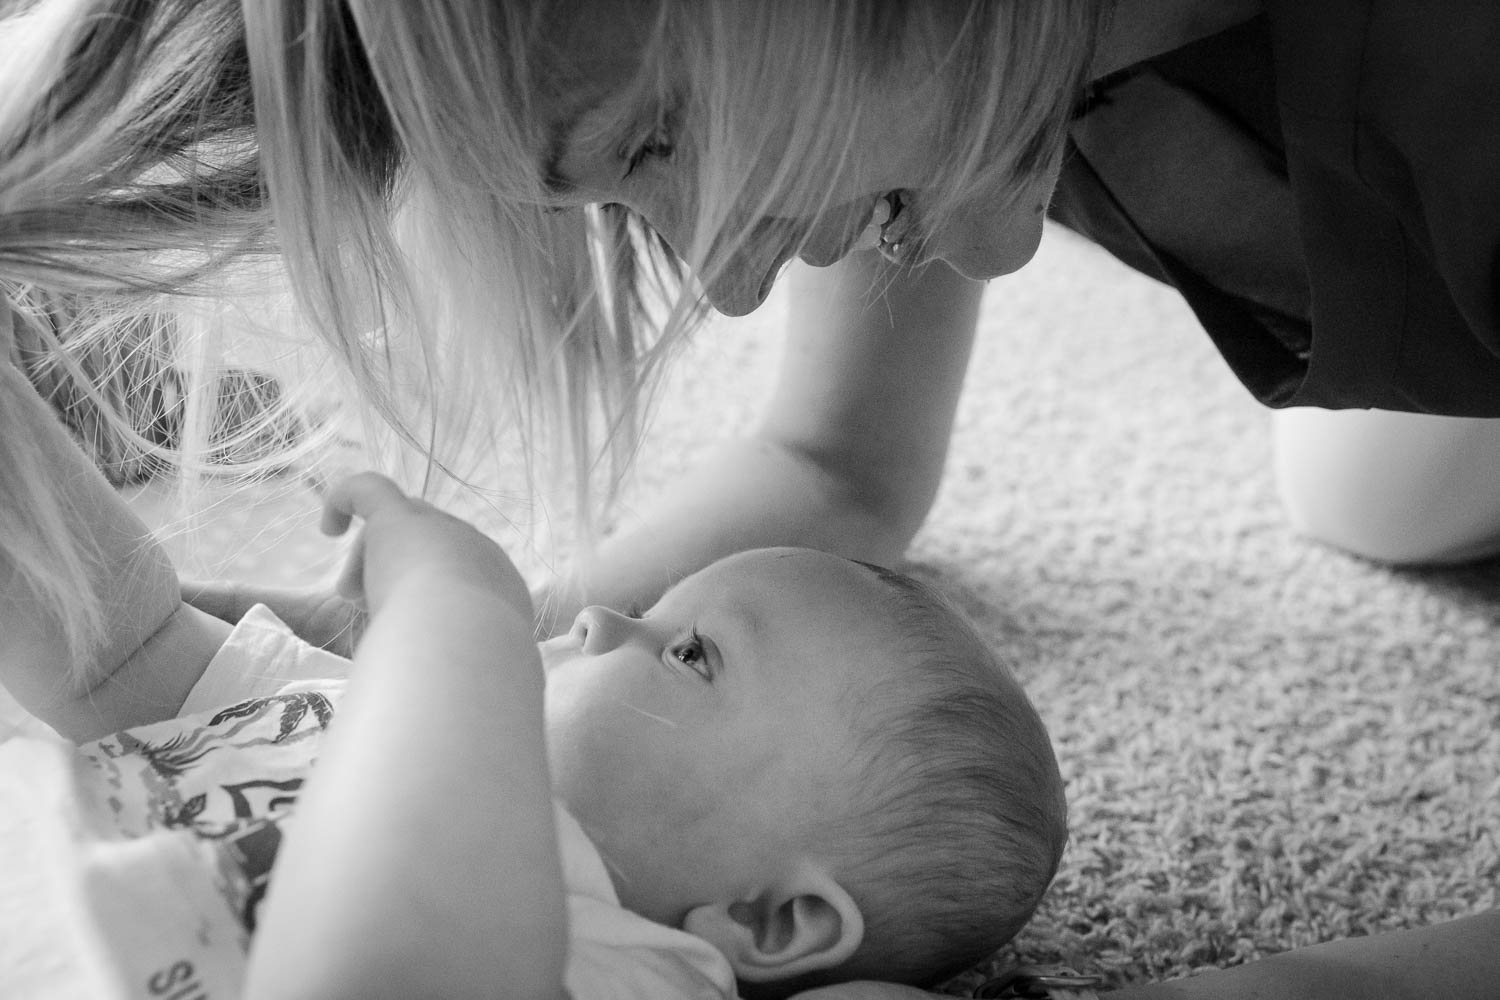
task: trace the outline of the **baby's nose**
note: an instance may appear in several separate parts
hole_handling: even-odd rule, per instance
[[[591,606],[582,610],[575,621],[575,630],[581,631],[580,646],[583,652],[593,654],[603,653],[615,648],[623,642],[628,633],[632,619],[603,606]]]

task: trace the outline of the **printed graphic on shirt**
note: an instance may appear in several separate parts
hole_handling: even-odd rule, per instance
[[[323,692],[301,691],[244,701],[223,709],[124,731],[80,748],[82,760],[93,768],[94,801],[87,803],[94,822],[114,837],[149,839],[155,837],[189,838],[204,861],[204,871],[241,928],[241,943],[247,946],[286,822],[320,739],[333,715],[333,701]]]

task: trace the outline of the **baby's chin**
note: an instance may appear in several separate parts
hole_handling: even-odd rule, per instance
[[[697,901],[686,892],[680,891],[675,880],[661,870],[661,865],[652,858],[639,858],[626,845],[618,844],[608,831],[596,825],[592,826],[579,819],[580,825],[599,855],[621,907],[662,925],[681,929]],[[683,858],[684,867],[697,867],[691,859]]]

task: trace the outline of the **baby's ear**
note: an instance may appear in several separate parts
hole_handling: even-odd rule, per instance
[[[682,929],[714,944],[727,957],[738,978],[747,982],[772,982],[835,967],[849,960],[863,941],[864,920],[856,902],[823,866],[807,861],[792,876],[752,898],[701,905],[688,913]]]

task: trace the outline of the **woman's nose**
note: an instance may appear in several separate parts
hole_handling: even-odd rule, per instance
[[[591,606],[583,609],[575,619],[574,630],[582,633],[579,637],[580,648],[584,653],[597,654],[612,650],[624,642],[628,635],[633,619],[602,606]]]

